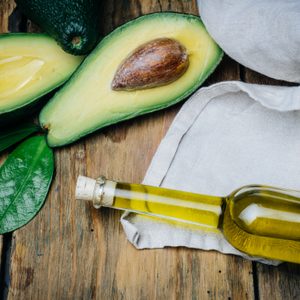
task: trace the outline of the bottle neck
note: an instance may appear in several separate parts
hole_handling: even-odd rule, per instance
[[[222,206],[224,199],[220,197],[201,195],[193,193],[174,190],[157,187],[148,186],[140,184],[133,184],[114,182],[101,177],[97,180],[92,182],[85,179],[78,180],[77,189],[77,199],[92,200],[95,207],[99,208],[102,206],[109,207],[121,210],[126,210],[166,220],[204,227],[215,228],[219,228],[220,224],[220,217],[222,214]]]

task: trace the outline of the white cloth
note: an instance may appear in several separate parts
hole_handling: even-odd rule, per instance
[[[300,190],[300,87],[280,87],[257,85],[233,81],[223,82],[201,89],[184,104],[161,143],[151,163],[144,180],[145,184],[159,186],[205,194],[225,196],[241,186],[252,184],[259,184],[296,189]],[[184,246],[209,250],[213,250],[245,256],[228,244],[221,233],[215,234],[176,227],[163,222],[155,222],[149,219],[133,214],[125,214],[121,221],[128,239],[138,248],[161,248],[167,246]]]
[[[276,79],[280,79],[292,82],[300,82],[300,0],[198,0],[198,4],[201,17],[208,31],[215,40],[228,55],[243,65],[263,74]]]
[[[239,82],[224,82],[200,90],[186,102],[172,124],[166,136],[161,143],[154,157],[144,180],[145,184],[160,186],[200,193],[224,196],[239,187],[250,184],[262,184],[300,190],[300,105],[300,87],[282,87],[251,85]],[[234,59],[245,66],[273,78],[294,82],[300,82],[300,0],[213,0],[198,0],[201,17],[208,31],[225,52]],[[137,248],[161,248],[167,246],[183,246],[208,250],[213,250],[245,256],[228,244],[221,233],[210,233],[176,227],[163,222],[154,221],[135,214],[124,214],[121,221],[128,238]]]

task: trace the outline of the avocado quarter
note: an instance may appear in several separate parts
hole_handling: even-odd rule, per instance
[[[101,0],[27,0],[15,0],[19,9],[29,18],[55,39],[65,51],[75,55],[83,55],[88,53],[92,50],[99,40],[100,35],[99,26],[100,20]]]
[[[45,34],[16,33],[0,34],[0,125],[4,124],[8,122],[15,121],[19,118],[32,113],[36,105],[40,101],[42,97],[62,84],[68,79],[82,61],[83,57],[71,55],[63,51],[51,37]]]
[[[54,95],[41,112],[39,118],[41,126],[47,129],[47,140],[49,145],[53,147],[65,145],[75,141],[84,136],[96,130],[115,123],[170,106],[184,99],[197,89],[213,71],[221,60],[223,53],[220,48],[209,35],[199,17],[191,15],[166,12],[168,13],[156,13],[143,16],[129,22],[116,29],[102,40],[94,50],[85,60],[76,72],[63,88]],[[136,53],[154,52],[152,51],[145,51],[145,47],[151,46],[151,42],[161,38],[177,41],[188,55],[188,67],[177,76],[175,80],[166,84],[154,86],[147,88],[128,90],[114,90],[112,86],[115,77],[123,66],[131,65],[145,66],[143,61],[139,64],[125,63],[132,59],[143,59],[140,57],[134,58]],[[156,70],[160,70],[152,59],[149,64]],[[141,45],[145,45],[141,52],[140,49]]]

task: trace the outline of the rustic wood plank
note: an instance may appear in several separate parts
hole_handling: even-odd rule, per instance
[[[15,5],[14,1],[10,0],[1,0],[0,5],[0,33],[9,32],[9,17],[12,13],[15,7]]]
[[[0,235],[0,300],[6,293],[7,295],[7,288],[6,290],[7,284],[7,276],[6,272],[8,267],[7,265],[8,261],[7,262],[8,251],[10,244],[11,238],[11,234],[9,233],[5,235]],[[7,156],[7,152],[6,151],[3,153],[1,153],[0,158],[0,166],[3,164]]]
[[[243,67],[244,78],[244,82],[261,84],[272,85],[292,86],[298,85],[299,84],[283,81],[274,79],[263,75],[250,69],[246,68]]]
[[[141,181],[156,149],[181,105],[179,104],[167,110],[112,126],[85,139],[69,147],[56,150],[56,176],[47,200],[39,215],[26,226],[14,233],[11,262],[11,281],[8,299],[176,299],[254,299],[252,275],[252,264],[238,257],[222,255],[214,252],[207,252],[191,249],[137,250],[127,241],[119,223],[120,212],[105,209],[98,211],[92,208],[90,204],[74,201],[75,180],[78,174],[87,174],[91,176],[105,175],[116,180],[135,182]],[[111,31],[114,27],[144,13],[164,10],[183,11],[197,14],[196,1],[161,1],[148,0],[140,1],[116,1],[106,1],[103,16],[104,33]],[[237,64],[226,57],[215,74],[205,84],[223,80],[239,79],[239,69]],[[7,30],[4,23],[2,30]]]
[[[277,299],[281,299],[290,300],[299,299],[300,295],[300,269],[299,265],[293,264],[289,264],[285,263],[277,267],[273,267],[261,264],[257,265],[258,291],[261,300]]]
[[[5,269],[4,271],[5,265],[4,248],[3,235],[0,235],[0,299],[1,297],[1,287],[3,288],[5,283],[4,282],[4,275]],[[6,153],[1,155],[0,156],[0,166],[2,165],[6,157]]]
[[[16,6],[13,0],[0,0],[0,34],[12,31],[16,32],[21,30],[21,17],[19,13],[13,14]],[[5,274],[6,269],[8,268],[7,264],[9,263],[9,258],[7,261],[6,253],[10,245],[11,239],[11,235],[7,234],[5,239],[3,235],[0,235],[0,268],[1,272],[0,283],[0,298],[4,296],[4,291],[6,284],[7,274]],[[0,154],[0,165],[2,165],[8,154],[8,150]]]
[[[2,252],[3,254],[3,237],[4,236],[0,235],[0,270],[2,270],[3,265],[4,261],[2,261],[3,256]],[[1,287],[2,283],[3,278],[0,278],[0,285]]]
[[[278,267],[273,267],[265,265],[258,263],[256,268],[257,272],[256,276],[258,281],[258,295],[261,300],[276,299],[283,299],[287,300],[292,299],[299,299],[300,295],[300,266],[293,264],[283,264]],[[262,84],[283,85],[289,86],[294,84],[288,82],[280,81],[264,76],[252,70],[245,68],[245,80],[246,82]]]

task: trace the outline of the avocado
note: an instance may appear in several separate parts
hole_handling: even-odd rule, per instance
[[[15,0],[19,9],[29,18],[55,39],[66,52],[76,55],[81,55],[86,54],[92,50],[98,41],[100,33],[99,30],[101,4],[102,0],[19,0]]]
[[[26,33],[12,34],[4,34],[0,35],[0,124],[10,121],[15,121],[24,115],[30,113],[41,97],[54,89],[66,81],[76,69],[83,59],[83,57],[75,56],[69,54],[63,51],[52,38],[44,34],[32,34]]]
[[[204,80],[211,74],[222,58],[223,52],[209,35],[199,17],[195,16],[168,12],[169,13],[157,13],[146,15],[131,21],[115,30],[103,39],[92,53],[88,56],[68,83],[59,91],[53,97],[42,110],[39,117],[40,125],[48,131],[47,136],[48,143],[51,147],[66,145],[100,128],[143,114],[152,112],[172,105],[184,99],[197,89]]]

